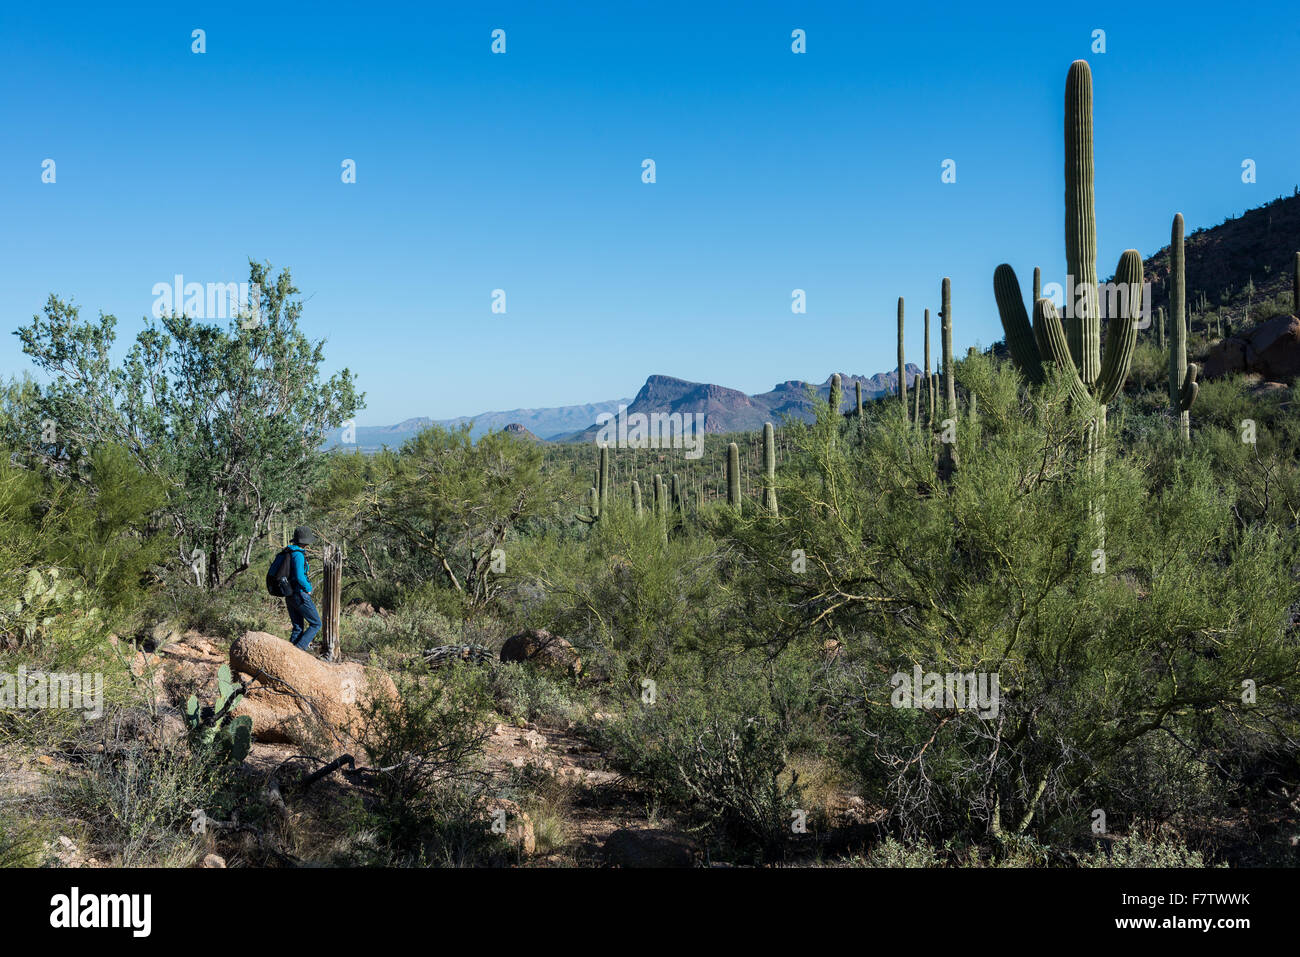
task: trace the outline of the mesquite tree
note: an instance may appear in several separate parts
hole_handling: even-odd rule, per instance
[[[54,430],[18,429],[7,438],[28,455],[69,470],[107,443],[123,447],[146,473],[164,481],[168,491],[164,512],[173,532],[177,554],[211,588],[224,586],[249,566],[253,544],[267,532],[271,517],[301,503],[317,474],[325,432],[349,419],[363,403],[346,368],[323,382],[324,340],[312,341],[298,328],[303,306],[287,269],[272,280],[270,265],[250,262],[250,282],[261,290],[259,314],[245,313],[222,326],[175,313],[147,323],[119,365],[110,356],[116,337],[116,317],[101,314],[97,321],[80,321],[77,307],[51,295],[42,314],[17,331],[24,352],[54,381],[40,391],[33,413]]]

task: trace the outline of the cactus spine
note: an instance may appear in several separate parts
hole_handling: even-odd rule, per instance
[[[728,502],[729,506],[739,511],[741,506],[740,491],[739,462],[739,450],[736,442],[730,442],[728,448],[726,471]]]
[[[1184,219],[1181,213],[1175,215],[1171,229],[1171,276],[1170,305],[1171,315],[1169,359],[1169,392],[1172,412],[1178,416],[1180,436],[1184,442],[1190,442],[1190,410],[1199,389],[1196,381],[1198,370],[1196,363],[1187,363],[1186,350],[1187,341],[1184,238]]]
[[[764,424],[763,435],[763,454],[764,470],[763,503],[764,509],[774,516],[779,515],[775,481],[775,446],[774,429],[772,423],[768,422]],[[859,383],[859,415],[861,409]]]

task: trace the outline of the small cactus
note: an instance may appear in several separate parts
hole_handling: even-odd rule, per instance
[[[192,745],[204,749],[214,749],[236,763],[244,761],[251,749],[252,737],[252,718],[246,715],[231,717],[230,713],[244,696],[244,686],[233,679],[228,665],[221,665],[217,677],[217,696],[211,708],[201,707],[195,695],[191,695],[185,704],[184,717]]]

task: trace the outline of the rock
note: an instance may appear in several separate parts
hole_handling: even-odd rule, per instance
[[[581,671],[582,665],[580,658],[571,644],[566,640],[541,629],[534,629],[519,633],[507,639],[501,650],[500,659],[504,662],[531,662],[547,668],[567,671],[576,677]]]
[[[1203,377],[1207,379],[1219,378],[1227,375],[1244,372],[1247,368],[1246,359],[1247,344],[1243,339],[1229,338],[1218,343],[1209,352],[1204,366]]]
[[[536,849],[535,829],[530,816],[514,801],[503,798],[486,798],[480,799],[480,804],[489,818],[493,833],[503,834],[510,843],[518,848],[525,854],[533,854]]]
[[[155,647],[162,645],[170,641],[180,637],[180,631],[169,621],[163,621],[155,624],[149,631],[149,638]]]
[[[1288,392],[1290,388],[1286,383],[1270,381],[1262,381],[1251,387],[1250,391],[1253,396],[1260,396],[1276,394]]]
[[[397,688],[384,671],[354,663],[328,663],[275,636],[259,632],[247,632],[230,646],[230,668],[257,681],[234,711],[235,715],[248,714],[253,720],[254,734],[259,740],[309,744],[322,727],[340,743],[355,742],[361,732],[362,706],[379,696],[397,702]]]
[[[203,859],[199,866],[201,868],[215,868],[224,869],[228,866],[223,858],[216,854],[208,854]]]
[[[603,847],[603,854],[607,863],[613,866],[629,868],[681,868],[694,866],[699,858],[699,849],[688,836],[675,831],[652,829],[618,829],[607,838]]]
[[[1248,334],[1231,337],[1216,343],[1208,352],[1203,375],[1207,380],[1244,372],[1260,374],[1266,380],[1286,382],[1300,376],[1300,318],[1288,315],[1277,315],[1263,322]]]
[[[1253,356],[1250,370],[1258,372],[1268,380],[1279,381],[1291,380],[1300,374],[1300,317],[1279,315],[1263,322],[1250,336],[1250,346]]]

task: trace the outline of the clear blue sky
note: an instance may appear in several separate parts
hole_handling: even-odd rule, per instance
[[[246,280],[249,256],[291,269],[306,298],[305,330],[327,340],[329,366],[353,368],[369,398],[361,425],[631,396],[651,372],[759,391],[789,377],[821,381],[833,370],[874,373],[894,364],[895,298],[907,297],[909,356],[920,360],[922,307],[937,309],[941,277],[953,277],[956,347],[1000,338],[990,279],[1000,261],[1056,279],[1063,272],[1062,133],[1063,82],[1070,61],[1084,56],[1094,67],[1100,272],[1107,276],[1126,246],[1149,253],[1167,243],[1171,214],[1182,210],[1191,231],[1288,192],[1300,179],[1300,128],[1294,119],[1300,32],[1293,3],[1183,4],[892,4],[599,2],[459,4],[6,4],[0,16],[0,198],[4,319],[0,374],[29,368],[10,331],[31,318],[51,291],[118,316],[120,338],[132,339],[152,307],[154,282]],[[791,314],[791,289],[807,290],[808,314]],[[490,53],[492,29],[507,30],[507,54]],[[492,289],[506,290],[508,314],[490,313]],[[792,29],[807,31],[807,54],[790,52]],[[1256,160],[1258,183],[1241,183],[1242,159]],[[343,159],[357,161],[357,184],[340,182]],[[641,183],[642,159],[656,160],[657,183]],[[1107,30],[1107,53],[1089,51],[1095,28]],[[43,159],[57,161],[57,183],[41,183]],[[957,161],[957,183],[941,183],[941,162]],[[206,30],[207,53],[190,52],[194,28]]]

